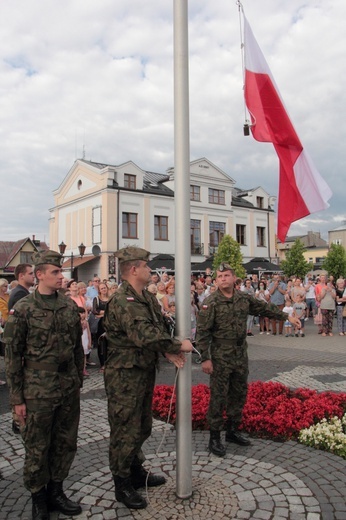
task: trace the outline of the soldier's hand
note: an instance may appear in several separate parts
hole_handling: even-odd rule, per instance
[[[290,323],[299,329],[301,328],[301,322],[299,318],[291,317],[289,317],[288,320]]]
[[[177,354],[165,353],[165,357],[177,367],[178,369],[183,367],[186,360],[184,355],[183,353]]]
[[[184,352],[190,352],[194,349],[193,348],[191,341],[188,339],[183,339],[181,343],[181,351]]]
[[[14,407],[14,411],[17,416],[19,422],[21,426],[24,426],[26,421],[26,406],[25,404],[21,404],[19,405],[15,405]]]
[[[203,362],[202,363],[202,371],[207,374],[212,374],[213,370],[213,365],[211,360],[207,360]]]

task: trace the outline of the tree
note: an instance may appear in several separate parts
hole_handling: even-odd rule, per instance
[[[303,244],[300,239],[297,239],[291,249],[286,252],[286,259],[281,262],[280,266],[284,273],[287,277],[294,276],[298,277],[303,279],[308,272],[313,268],[312,264],[306,261],[303,254],[306,250]]]
[[[345,277],[346,273],[346,254],[345,249],[342,245],[336,244],[332,244],[327,255],[325,260],[323,264],[323,268],[327,271],[329,275],[333,275],[335,280],[341,277]]]
[[[244,278],[246,274],[245,270],[242,265],[243,261],[243,256],[241,252],[239,243],[229,235],[224,235],[218,246],[218,251],[214,258],[213,267],[215,271],[219,265],[223,262],[228,263],[234,270],[237,277]]]

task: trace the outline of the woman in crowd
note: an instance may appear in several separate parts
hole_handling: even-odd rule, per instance
[[[86,301],[84,297],[84,295],[86,292],[86,285],[82,282],[78,282],[75,280],[70,280],[68,284],[69,293],[69,297],[76,303],[78,307],[82,307],[86,310],[85,311],[87,317],[87,312]]]
[[[160,281],[159,281],[156,286],[157,286],[157,292],[156,296],[159,301],[163,300],[162,299],[166,294],[166,290],[164,282]]]
[[[255,292],[250,279],[246,279],[243,286],[242,285],[241,291],[251,296],[255,296]],[[247,320],[247,336],[254,336],[253,332],[252,334],[252,329],[254,320],[254,316],[252,315],[248,315]]]
[[[259,286],[255,293],[255,297],[260,301],[267,303],[270,301],[270,296],[269,292],[266,287],[266,283],[262,280],[259,282]],[[269,318],[261,316],[259,318],[260,332],[261,336],[266,330],[266,334],[269,335],[270,333],[270,325]]]
[[[345,307],[346,301],[346,296],[345,281],[343,278],[339,278],[336,282],[336,303],[337,323],[338,331],[340,336],[346,335],[346,317],[343,316],[343,312]]]
[[[163,308],[165,312],[169,312],[169,305],[171,302],[175,302],[175,283],[172,281],[166,285],[166,294],[161,300]]]
[[[333,324],[333,315],[335,311],[335,303],[336,293],[334,288],[331,283],[326,283],[326,275],[320,275],[320,282],[316,288],[316,300],[320,303],[320,307],[322,315],[322,331],[321,335],[325,337],[326,335],[333,336],[332,330]]]
[[[8,282],[5,278],[1,278],[0,281],[0,307],[1,319],[0,323],[3,327],[4,326],[8,318],[8,307],[9,295],[7,291],[8,291]]]
[[[6,279],[2,278],[0,280],[0,337],[2,337],[2,331],[5,324],[8,318],[8,306],[9,294],[7,293],[8,287],[8,282]],[[0,380],[0,386],[6,385],[6,381]]]
[[[100,336],[105,332],[103,325],[103,321],[104,313],[109,297],[108,288],[106,283],[101,282],[98,287],[98,295],[93,300],[93,305],[92,312],[97,319],[98,319],[98,323],[96,337],[97,347],[100,364],[100,371],[103,372],[104,370],[104,364],[105,360],[104,355],[103,342],[99,340]]]

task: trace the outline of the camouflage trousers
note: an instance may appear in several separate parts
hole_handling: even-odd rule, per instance
[[[136,367],[130,369],[106,367],[105,378],[105,383],[108,402],[108,418],[110,426],[110,444],[109,451],[110,469],[113,475],[123,478],[129,478],[131,465],[135,465],[143,463],[145,459],[142,449],[142,445],[151,434],[152,424],[152,402],[155,379],[155,369],[147,371]]]
[[[21,433],[23,438],[25,450],[24,475],[24,486],[32,493],[39,491],[51,480],[61,482],[67,477],[77,449],[77,439],[80,410],[80,394],[79,390],[59,399],[31,399],[26,401],[27,414],[26,423]]]
[[[211,430],[219,431],[223,430],[224,424],[224,412],[226,411],[227,420],[237,426],[241,421],[243,408],[245,404],[247,394],[248,362],[244,360],[244,363],[237,366],[228,366],[222,363],[213,360],[213,372],[210,377],[210,401],[207,415],[207,419]]]

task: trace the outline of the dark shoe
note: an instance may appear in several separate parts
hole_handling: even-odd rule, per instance
[[[147,507],[147,503],[145,499],[134,489],[131,483],[131,479],[129,476],[128,478],[114,477],[115,486],[116,488],[115,494],[117,502],[121,502],[130,509],[143,509]]]
[[[139,488],[148,486],[149,487],[154,487],[162,485],[166,483],[166,478],[162,475],[154,475],[150,473],[148,476],[148,471],[141,465],[137,466],[131,466],[131,482],[132,486],[135,490]]]
[[[32,520],[49,520],[50,517],[47,506],[47,500],[46,489],[42,488],[39,492],[32,493]]]
[[[235,443],[242,446],[247,446],[251,445],[251,442],[246,438],[237,430],[232,430],[227,432],[226,431],[226,436],[225,438],[226,442],[230,442]]]
[[[224,445],[221,443],[220,436],[220,432],[218,431],[210,431],[210,438],[208,447],[209,451],[215,455],[220,457],[224,457],[226,453],[226,449]]]
[[[63,491],[63,483],[61,482],[50,481],[47,487],[48,507],[50,511],[58,511],[68,516],[79,515],[82,511],[81,506],[67,498]]]
[[[251,332],[249,332],[248,331],[247,336],[253,337],[255,335]]]

